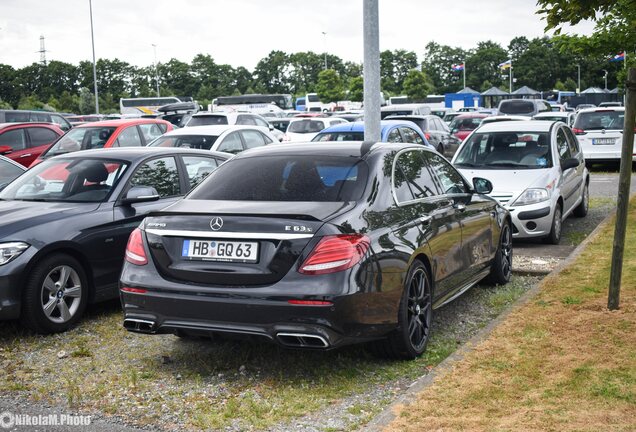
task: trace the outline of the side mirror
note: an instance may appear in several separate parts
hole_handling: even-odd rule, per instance
[[[491,181],[487,180],[488,179],[478,177],[474,177],[472,182],[474,191],[481,194],[488,194],[492,192],[493,188]]]
[[[6,145],[2,145],[4,146],[0,146],[0,155],[4,155],[9,154],[13,152],[13,150],[10,146]]]
[[[159,194],[154,187],[142,186],[133,186],[126,194],[124,198],[122,199],[122,203],[128,205],[136,203],[156,201],[160,199],[160,195]]]
[[[576,168],[580,163],[578,159],[576,158],[568,158],[561,162],[561,167],[563,171],[564,171],[571,168]]]
[[[273,132],[275,128],[274,127],[272,124],[269,124],[268,126],[270,133],[272,130]]]

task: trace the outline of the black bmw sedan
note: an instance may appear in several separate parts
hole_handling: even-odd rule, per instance
[[[31,169],[6,187],[0,194],[0,320],[21,318],[24,325],[40,333],[63,332],[80,319],[88,303],[118,297],[118,280],[129,235],[149,211],[158,210],[175,202],[231,155],[185,149],[129,148],[84,151],[49,159]]]
[[[485,277],[502,284],[510,279],[512,252],[510,216],[496,201],[484,195],[493,187],[488,180],[476,178],[472,186],[442,156],[421,146],[383,143],[338,143],[309,145],[282,145],[247,151],[224,164],[182,200],[145,219],[129,238],[120,284],[121,298],[125,314],[124,325],[130,331],[148,333],[174,333],[181,336],[221,335],[251,335],[292,348],[330,349],[351,343],[371,341],[378,351],[393,358],[413,358],[424,352],[430,333],[432,310],[452,300]]]

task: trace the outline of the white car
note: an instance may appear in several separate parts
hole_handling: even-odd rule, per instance
[[[198,149],[204,149],[235,154],[251,148],[262,146],[279,142],[269,131],[268,128],[257,126],[219,125],[214,126],[201,126],[177,129],[163,135],[151,142],[148,146],[165,147],[186,147]]]
[[[319,132],[328,127],[348,122],[345,120],[340,118],[320,117],[299,117],[297,118],[292,118],[289,123],[283,141],[288,142],[310,142]]]
[[[604,108],[597,108],[583,109],[579,111],[575,120],[572,128],[580,143],[584,153],[586,161],[591,162],[620,161],[623,141],[623,132],[625,112],[625,108],[621,107],[608,107]],[[636,156],[632,156],[632,161],[636,161]]]
[[[250,112],[220,112],[200,112],[192,115],[184,127],[206,126],[215,125],[237,125],[258,126],[266,128],[276,137],[278,141],[282,141],[283,137],[283,134],[276,130],[265,118],[258,114]]]
[[[542,112],[533,116],[534,121],[535,120],[560,121],[565,123],[570,126],[572,126],[574,122],[575,116],[574,112],[561,111],[563,112]]]
[[[583,153],[575,136],[567,125],[561,122],[529,120],[525,121],[498,122],[484,125],[472,132],[462,144],[452,160],[453,165],[471,182],[474,177],[486,178],[492,182],[493,190],[489,195],[497,200],[510,211],[513,224],[513,238],[543,238],[549,243],[558,244],[561,237],[562,221],[571,214],[582,217],[587,214],[589,203],[589,174],[585,166]]]

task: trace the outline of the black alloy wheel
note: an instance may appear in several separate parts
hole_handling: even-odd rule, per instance
[[[512,274],[513,251],[512,242],[512,232],[509,222],[505,222],[501,230],[499,245],[491,267],[489,278],[491,283],[502,285],[509,282]]]

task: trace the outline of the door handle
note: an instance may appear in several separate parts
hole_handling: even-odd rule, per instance
[[[22,154],[24,155],[20,155],[19,158],[23,158],[32,156],[32,154]]]
[[[461,203],[458,203],[454,205],[454,207],[455,209],[460,212],[464,212],[466,209],[466,208],[465,204]]]

